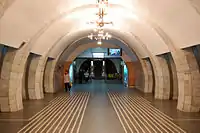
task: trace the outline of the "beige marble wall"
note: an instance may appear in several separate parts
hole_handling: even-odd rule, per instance
[[[53,91],[54,93],[53,88],[50,87],[50,83],[52,82],[50,79],[50,73],[52,66],[53,61],[54,60],[50,59],[48,60],[47,61],[47,62],[45,70],[44,85],[44,89],[45,93],[53,93]]]
[[[141,84],[141,88],[139,87],[138,89],[145,93],[151,93],[149,90],[149,84],[148,86],[149,82],[148,71],[146,65],[145,66],[145,61],[143,59],[139,59],[142,71],[141,74],[142,81],[141,82],[142,86]],[[136,83],[137,85],[137,82]]]
[[[198,65],[196,61],[195,57],[193,53],[192,48],[188,48],[184,50],[177,50],[172,52],[172,55],[177,69],[178,87],[178,103],[177,108],[182,111],[187,112],[198,112],[200,109],[200,75]]]
[[[37,93],[35,87],[35,80],[36,70],[40,57],[35,55],[33,55],[30,63],[28,78],[28,87],[29,99],[39,99],[40,97]]]
[[[163,79],[158,82],[161,82],[162,86],[162,88],[156,89],[155,90],[155,97],[159,99],[169,99],[170,93],[170,78],[168,65],[166,59],[162,56],[164,55],[159,55],[161,56],[156,56],[157,59],[159,63],[159,66],[161,70],[162,74],[158,74],[157,77],[157,78],[161,79]],[[158,79],[156,80],[158,81]]]
[[[29,99],[28,88],[28,77],[30,65],[32,58],[33,57],[29,55],[29,56],[26,63],[25,68],[25,73],[24,71],[25,74],[23,76],[23,80],[22,93],[22,97],[23,99],[27,99],[28,100]]]
[[[16,51],[13,49],[8,49],[8,51],[5,56],[4,59],[4,61],[2,65],[2,69],[0,83],[1,84],[0,89],[0,97],[1,111],[4,112],[9,112],[11,110],[9,104],[9,83],[11,71],[10,71],[12,66],[12,62],[14,58]]]
[[[44,98],[43,85],[43,77],[45,66],[47,59],[45,56],[33,56],[30,64],[28,79],[28,87],[29,99],[42,99]]]
[[[173,90],[172,94],[173,92],[172,99],[177,100],[178,98],[178,84],[177,73],[175,64],[173,59],[171,55],[169,55],[169,65],[171,66],[172,78],[171,80],[173,84],[172,85],[172,92]]]
[[[169,99],[169,93],[170,85],[169,87],[170,82],[169,77],[169,72],[167,63],[165,59],[165,58],[162,57],[162,55],[158,56],[152,56],[150,57],[150,61],[151,61],[154,72],[155,83],[154,96],[157,99]]]
[[[143,62],[144,62],[144,66],[147,70],[148,80],[145,80],[146,83],[147,81],[147,86],[146,93],[152,93],[153,89],[153,80],[154,76],[153,78],[153,72],[152,67],[150,63],[150,60],[144,59]]]
[[[45,76],[45,83],[44,81],[45,85],[44,84],[45,88],[45,92],[48,93],[55,93],[64,88],[62,88],[61,80],[62,82],[61,75],[62,73],[63,75],[64,67],[58,67],[57,63],[58,59],[58,58],[56,59],[48,60],[46,65]]]
[[[49,59],[45,56],[40,56],[36,70],[35,79],[35,87],[37,94],[38,92],[39,99],[45,98],[44,97],[44,81],[43,83],[44,77],[44,73],[46,65],[47,59]]]
[[[62,77],[64,70],[64,66],[65,62],[61,63],[63,64],[59,64],[58,65],[57,60],[58,59],[54,60],[50,74],[52,75],[50,75],[51,77],[51,81],[53,78],[53,82],[52,83],[54,84],[51,84],[51,87],[55,89],[53,89],[55,93],[56,92],[63,90],[62,91],[64,90],[63,85],[63,81]]]
[[[2,67],[1,80],[0,79],[1,88],[0,95],[1,107],[1,111],[4,112],[12,112],[17,111],[23,109],[22,97],[23,79],[24,71],[27,57],[29,52],[27,52],[26,48],[22,48],[18,50],[10,48],[9,47],[8,51],[5,56]]]

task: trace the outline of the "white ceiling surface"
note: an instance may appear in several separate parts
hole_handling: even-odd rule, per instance
[[[70,54],[70,56],[65,60],[68,61],[73,61],[77,56],[81,56],[81,55],[85,53],[83,52],[89,52],[87,51],[89,47],[90,49],[95,48],[119,48],[119,47],[113,44],[108,43],[104,43],[100,46],[94,45],[97,43],[91,42],[93,43],[89,43],[82,45],[81,45]],[[133,61],[137,61],[137,57],[133,58],[135,59],[129,57],[125,52],[126,51],[122,51],[122,59],[127,62]]]
[[[105,43],[104,43],[100,46],[96,45],[96,43],[92,42],[93,43],[89,43],[81,45],[73,51],[67,59],[67,61],[72,61],[78,56],[82,56],[83,54],[83,57],[85,53],[86,54],[85,52],[90,52],[87,50],[92,50],[88,48],[117,48],[119,47],[113,44]]]
[[[54,47],[50,52],[49,56],[51,57],[55,57],[59,55],[60,55],[61,49],[63,50],[63,48],[69,45],[73,42],[78,38],[80,38],[84,39],[91,31],[92,30],[88,30],[84,29],[86,30],[79,30],[76,32],[71,33],[65,36],[61,39],[60,40],[55,46],[54,44]],[[113,35],[113,39],[114,37],[119,38],[121,38],[117,40],[124,42],[124,40],[126,44],[129,44],[130,47],[134,49],[134,50],[140,58],[141,57],[147,57],[148,55],[148,54],[144,48],[143,49],[142,45],[139,45],[131,35],[117,30],[111,29],[113,30],[107,29],[105,30],[107,31]],[[121,40],[122,38],[123,40]]]
[[[65,47],[74,41],[88,34],[91,28],[90,26],[86,25],[86,21],[94,18],[94,11],[93,6],[86,6],[89,5],[95,4],[96,0],[35,0],[31,1],[21,0],[16,0],[5,12],[0,21],[0,43],[18,48],[23,41],[29,42],[30,40],[34,41],[29,45],[32,45],[32,52],[43,55],[49,51],[49,56],[54,57],[58,56]],[[167,35],[176,47],[181,48],[195,45],[200,43],[200,17],[194,6],[198,8],[200,3],[196,0],[192,4],[190,0],[157,0],[152,2],[152,0],[109,0],[111,7],[108,18],[114,22],[114,27],[108,27],[110,32],[121,39],[127,42],[130,46],[136,50],[140,57],[148,56],[146,48],[154,55],[165,53],[170,51],[159,35],[148,21],[151,21],[160,27]],[[130,32],[137,36],[146,45],[145,47],[137,43],[129,33]],[[115,6],[113,5],[120,5],[124,9]]]

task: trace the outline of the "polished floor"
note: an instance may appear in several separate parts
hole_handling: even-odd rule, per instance
[[[85,84],[78,84],[73,86],[72,93],[63,92],[54,95],[50,94],[46,95],[44,100],[33,100],[24,102],[24,110],[13,113],[0,113],[0,132],[3,133],[199,133],[200,119],[200,113],[184,113],[176,110],[176,101],[159,100],[155,100],[151,94],[145,95],[137,90],[124,88],[121,84],[106,83],[102,80],[95,80],[91,83]]]

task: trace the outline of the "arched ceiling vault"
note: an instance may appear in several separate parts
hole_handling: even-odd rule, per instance
[[[87,38],[87,35],[92,31],[90,30],[83,30],[81,31],[75,32],[72,34],[68,34],[58,41],[57,44],[54,44],[54,48],[52,49],[51,50],[49,55],[52,57],[57,57],[62,51],[62,50],[70,45],[74,45],[76,42],[79,46],[80,45],[85,43],[85,41],[90,41],[91,40],[87,39],[84,41],[81,39]],[[148,51],[147,53],[145,49],[143,49],[142,45],[138,44],[133,37],[133,36],[124,33],[119,31],[115,30],[106,29],[106,31],[107,31],[113,35],[113,38],[117,38],[115,39],[119,40],[129,47],[135,51],[140,58],[144,57],[148,57]],[[52,53],[54,54],[56,55],[52,55]],[[78,38],[80,39],[77,39]]]
[[[94,42],[89,43],[83,44],[79,46],[71,53],[70,52],[70,56],[66,57],[65,56],[66,61],[72,61],[81,54],[81,53],[90,48],[95,48],[99,47],[104,48],[118,48],[120,47],[114,44],[108,43],[106,42],[104,43],[100,46],[96,45],[96,43]],[[125,62],[129,62],[132,61],[130,57],[128,56],[126,52],[122,51],[122,58]]]
[[[76,53],[73,57],[73,53],[77,51],[75,50],[82,51],[87,49],[90,48],[86,46],[94,47],[98,47],[98,46],[95,41],[92,41],[88,39],[83,37],[83,38],[78,41],[76,41],[68,45],[67,46],[62,52],[62,53],[59,54],[59,62],[57,63],[61,62],[59,63],[65,62],[65,60],[74,58],[76,55],[80,54],[80,52]],[[117,39],[111,39],[113,40],[105,41],[104,41],[102,46],[104,47],[112,45],[112,47],[121,47],[126,54],[127,55],[131,58],[132,62],[133,61],[137,60],[138,56],[137,52],[136,52],[121,40]]]
[[[128,42],[128,44],[138,52],[138,56],[143,57],[149,56],[149,54],[156,55],[168,52],[173,48],[183,48],[198,44],[200,43],[200,36],[199,38],[200,28],[199,4],[198,0],[161,0],[154,2],[150,0],[126,0],[122,1],[118,0],[108,0],[111,5],[109,12],[108,18],[114,22],[114,27],[106,27],[113,35]],[[6,8],[0,8],[0,13],[4,12],[3,16],[0,19],[0,43],[18,48],[24,40],[30,47],[32,52],[43,55],[49,52],[49,56],[56,58],[66,45],[66,42],[74,42],[71,40],[76,40],[88,33],[92,27],[86,25],[86,21],[93,19],[94,15],[95,0],[72,0],[74,1],[66,0],[36,0],[32,1],[16,0]],[[134,36],[140,39],[145,48],[139,44],[134,42]],[[2,5],[6,7],[6,0],[3,0]]]

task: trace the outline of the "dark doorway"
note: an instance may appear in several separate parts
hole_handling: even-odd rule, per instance
[[[90,59],[88,59],[82,63],[79,70],[79,73],[81,69],[83,72],[90,71],[90,61],[91,63]]]
[[[113,74],[117,73],[117,70],[115,64],[109,59],[107,59],[105,60],[106,64],[105,62],[106,66],[106,73],[109,74]]]
[[[77,74],[76,78],[80,79],[78,80],[80,84],[81,83],[82,83],[86,81],[85,75],[84,75],[87,71],[90,75],[90,61],[91,63],[90,59],[88,59],[84,61],[81,65],[79,69],[78,75],[77,73],[76,76]]]
[[[95,77],[93,78],[97,79],[101,79],[102,77],[102,73],[103,61],[101,60],[94,60],[94,75]]]

